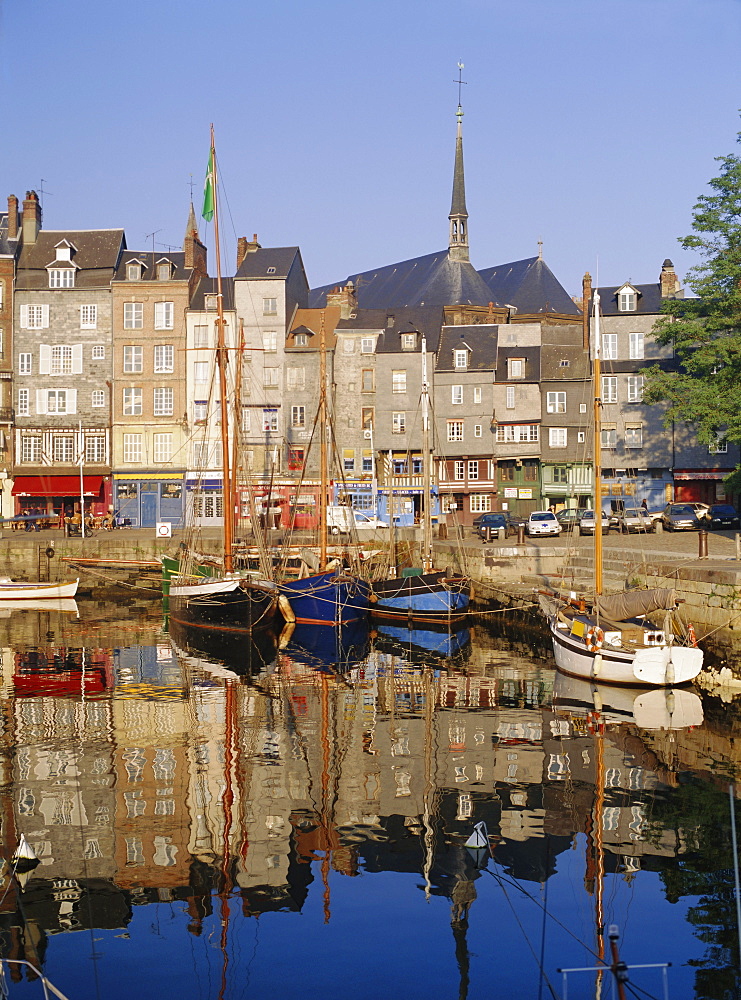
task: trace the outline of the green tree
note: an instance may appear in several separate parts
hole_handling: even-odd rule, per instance
[[[665,424],[681,420],[694,426],[700,443],[712,446],[717,440],[741,443],[741,158],[735,154],[716,158],[721,172],[709,182],[710,193],[701,195],[693,211],[692,234],[679,240],[683,248],[697,251],[703,260],[687,274],[687,283],[698,298],[668,300],[654,330],[660,343],[672,344],[680,364],[678,370],[664,370],[658,365],[644,370],[645,382],[644,401],[651,403],[666,402]],[[741,489],[741,468],[737,468],[730,483],[732,490]]]

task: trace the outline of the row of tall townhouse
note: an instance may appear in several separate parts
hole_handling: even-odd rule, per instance
[[[319,392],[320,342],[324,340],[335,455],[335,496],[409,524],[419,517],[425,459],[429,464],[439,509],[468,524],[480,513],[505,507],[520,513],[552,504],[587,505],[591,502],[591,444],[588,426],[593,406],[589,322],[564,292],[540,256],[477,273],[452,237],[448,251],[357,275],[340,286],[310,290],[299,247],[262,248],[255,238],[238,240],[236,274],[219,282],[210,276],[191,206],[182,251],[129,251],[123,230],[43,230],[38,197],[29,191],[20,214],[13,195],[0,225],[0,470],[4,516],[31,508],[58,512],[79,502],[80,486],[97,514],[112,507],[132,525],[180,524],[196,482],[200,486],[195,513],[205,525],[222,520],[222,464],[215,350],[218,294],[223,300],[233,401],[238,402],[243,462],[252,479],[285,496],[287,513],[316,488],[318,454],[311,444]],[[689,427],[663,425],[663,408],[642,403],[643,367],[674,364],[671,348],[658,345],[651,331],[665,299],[683,295],[674,267],[667,259],[655,284],[601,287],[603,500],[634,497],[656,506],[673,497],[711,502],[724,496],[722,480],[739,460],[738,449],[722,444],[713,451],[698,446]],[[433,431],[429,454],[423,455],[420,403],[424,345],[431,394]],[[592,303],[591,280],[585,275],[582,302]]]

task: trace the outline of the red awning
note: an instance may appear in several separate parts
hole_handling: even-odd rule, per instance
[[[80,497],[80,476],[61,476],[49,475],[47,476],[17,476],[14,481],[12,489],[12,496],[25,495],[44,497]],[[85,496],[99,497],[104,477],[99,476],[83,476],[83,491]]]
[[[724,471],[674,471],[674,480],[690,481],[695,480],[723,480],[729,475],[732,470]]]

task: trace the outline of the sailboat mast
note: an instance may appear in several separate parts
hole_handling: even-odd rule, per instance
[[[427,368],[427,356],[426,337],[422,336],[422,416],[423,444],[423,482],[422,505],[423,538],[422,547],[422,568],[425,573],[430,572],[432,568],[431,496],[430,442],[429,423],[429,390]]]
[[[320,491],[318,508],[320,535],[320,572],[324,572],[327,562],[327,497],[328,475],[327,442],[327,412],[326,389],[326,364],[325,313],[322,309],[320,324],[320,384],[319,407],[320,437]]]
[[[594,429],[593,450],[593,474],[595,526],[594,533],[594,583],[595,597],[601,596],[603,588],[603,548],[602,525],[601,490],[601,345],[600,331],[599,293],[595,290],[594,297],[593,320],[594,339],[593,344],[593,389],[594,401],[593,424]]]
[[[223,517],[224,527],[223,536],[224,558],[224,568],[226,572],[233,572],[234,491],[230,465],[228,408],[226,371],[228,361],[225,335],[218,214],[218,190],[214,130],[211,124],[211,159],[213,170],[214,238],[215,242],[217,291],[217,335],[216,358],[219,370],[221,441],[223,476]]]

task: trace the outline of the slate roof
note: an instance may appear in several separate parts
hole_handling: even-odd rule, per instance
[[[478,272],[490,290],[490,297],[500,303],[515,306],[519,314],[529,315],[533,314],[554,313],[581,316],[581,312],[545,262],[538,256],[483,269]]]
[[[378,309],[423,306],[475,305],[487,306],[492,299],[491,293],[469,261],[451,261],[448,249],[374,269],[349,275],[340,285],[353,281],[359,308]],[[309,304],[314,307],[320,307],[326,302],[326,293],[338,287],[336,282],[309,291]]]
[[[419,306],[415,308],[387,309],[357,309],[352,318],[339,320],[336,330],[377,330],[381,332],[376,342],[376,354],[395,353],[402,353],[399,337],[402,333],[417,332],[427,338],[427,351],[436,352],[444,317],[441,306]]]
[[[116,275],[113,280],[118,283],[127,281],[126,266],[129,262],[139,262],[143,263],[140,282],[157,281],[157,265],[169,261],[174,267],[170,280],[188,280],[191,274],[192,268],[185,268],[185,255],[183,251],[141,251],[125,250],[121,255]],[[77,263],[79,258],[75,255],[73,259]]]
[[[200,280],[196,289],[191,299],[189,308],[192,310],[205,310],[205,296],[211,294],[217,294],[217,277],[203,276]],[[230,310],[235,308],[234,301],[234,279],[230,277],[222,277],[221,285],[222,283],[223,309]]]
[[[544,343],[541,347],[541,380],[557,382],[589,379],[591,372],[588,352],[580,345],[557,345]],[[568,362],[567,366],[562,362]]]
[[[496,370],[499,325],[443,326],[436,362],[436,371],[455,371],[453,364],[453,350],[466,347],[471,350],[469,365],[466,371],[492,371]]]
[[[77,269],[75,287],[93,287],[108,283],[112,277],[122,251],[126,247],[123,229],[104,230],[40,230],[35,244],[23,244],[18,261],[16,285],[17,289],[49,289],[49,280],[46,268],[56,257],[55,245],[67,239],[76,249],[71,258]]]
[[[660,313],[663,300],[661,296],[660,284],[656,283],[637,285],[626,281],[617,286],[603,286],[598,289],[600,297],[600,305],[603,315],[643,315]],[[623,288],[627,283],[638,292],[636,309],[630,312],[620,311],[618,307],[617,293],[619,289]]]
[[[246,254],[244,259],[237,271],[235,277],[241,279],[287,278],[297,256],[301,260],[300,249],[296,246],[291,247],[263,248]],[[274,271],[268,270],[272,268],[276,269]]]

